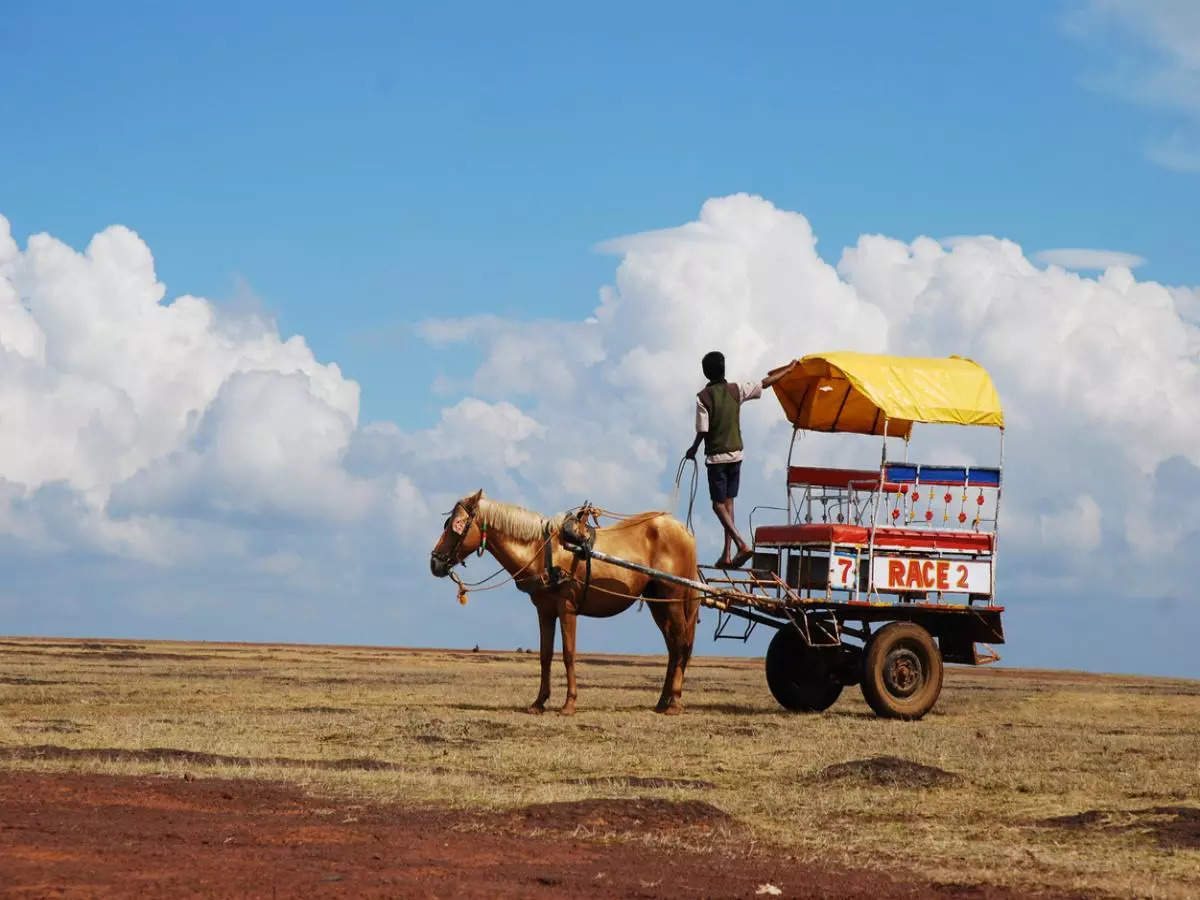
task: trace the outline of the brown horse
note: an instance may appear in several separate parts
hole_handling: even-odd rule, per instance
[[[561,623],[563,660],[567,678],[567,698],[559,713],[574,714],[577,694],[575,659],[577,616],[610,617],[628,609],[639,597],[644,598],[667,643],[668,663],[663,689],[655,711],[667,714],[682,713],[681,695],[685,670],[691,654],[700,601],[691,589],[595,560],[588,580],[585,563],[562,545],[560,534],[565,515],[547,518],[517,506],[491,501],[480,491],[457,502],[431,554],[431,572],[443,578],[471,553],[486,549],[514,579],[520,589],[528,593],[539,615],[541,679],[538,695],[527,711],[541,714],[550,695],[550,676],[556,619]],[[595,531],[595,550],[693,580],[697,571],[694,539],[679,521],[665,513],[647,512]],[[547,567],[546,545],[550,550]]]

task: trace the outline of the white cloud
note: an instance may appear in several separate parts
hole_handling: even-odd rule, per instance
[[[1146,155],[1152,161],[1164,167],[1175,171],[1192,173],[1200,171],[1200,141],[1189,141],[1177,132],[1166,138],[1149,143],[1146,148]]]
[[[1086,0],[1070,12],[1064,21],[1069,33],[1098,47],[1105,68],[1084,78],[1093,88],[1122,97],[1136,103],[1165,111],[1177,119],[1168,136],[1151,140],[1146,147],[1146,157],[1160,166],[1183,172],[1200,172],[1200,4],[1187,0]],[[1134,40],[1113,43],[1107,40],[1113,33]]]
[[[1085,494],[1079,496],[1067,507],[1052,513],[1044,513],[1039,516],[1040,538],[1047,544],[1077,551],[1094,551],[1100,546],[1102,535],[1101,528],[1102,510],[1092,496]]]
[[[1110,250],[1079,248],[1059,248],[1040,251],[1034,254],[1034,260],[1042,264],[1059,266],[1066,269],[1085,270],[1102,270],[1112,267],[1136,268],[1146,263],[1145,258],[1131,253]]]
[[[733,378],[750,379],[795,356],[826,349],[971,356],[991,370],[1009,415],[1001,590],[1026,591],[1040,603],[1043,587],[1126,603],[1113,587],[1120,572],[1156,560],[1138,587],[1143,596],[1183,595],[1188,581],[1169,549],[1187,545],[1200,529],[1186,496],[1200,484],[1200,291],[1137,280],[1127,266],[1111,266],[1096,278],[1033,263],[1013,242],[985,236],[903,241],[865,234],[832,265],[818,256],[808,220],[753,196],[710,199],[692,224],[604,243],[620,256],[613,285],[601,289],[596,309],[533,323],[491,316],[425,322],[419,332],[437,346],[468,345],[479,361],[464,379],[441,383],[450,394],[436,424],[412,431],[387,422],[358,425],[358,386],[334,365],[318,363],[301,337],[283,339],[264,315],[236,316],[194,296],[166,302],[147,247],[127,228],[107,229],[81,254],[45,235],[18,249],[0,218],[0,422],[21,440],[0,443],[0,550],[49,561],[79,555],[121,562],[141,605],[170,609],[169,597],[146,599],[182,580],[181,596],[197,597],[219,576],[226,592],[284,606],[303,593],[314,621],[326,621],[325,598],[360,597],[364,623],[436,602],[424,560],[451,500],[483,486],[491,495],[552,512],[585,499],[626,512],[665,504],[676,461],[690,441],[701,354],[723,348]],[[770,394],[743,413],[748,452],[738,513],[782,500],[782,467],[790,431]],[[930,461],[994,460],[995,437],[958,429],[918,431],[911,452]],[[810,436],[798,443],[798,458],[816,463],[871,464],[879,449],[869,438]],[[703,557],[717,545],[701,474],[699,530]],[[513,645],[528,641],[528,622],[489,619]]]
[[[1007,408],[1010,475],[1005,517],[1015,526],[1006,543],[1036,556],[1048,543],[1079,551],[1055,577],[1078,587],[1100,577],[1088,552],[1113,541],[1111,561],[1143,552],[1122,526],[1165,460],[1175,457],[1200,466],[1200,426],[1192,412],[1200,406],[1200,333],[1185,312],[1196,308],[1194,291],[1135,280],[1127,257],[1102,259],[1110,268],[1097,278],[1034,265],[1014,242],[983,236],[958,236],[950,245],[925,237],[908,242],[866,234],[833,267],[817,256],[811,229],[803,217],[741,194],[708,201],[694,224],[605,242],[603,248],[623,253],[614,287],[602,290],[585,362],[574,361],[570,342],[538,343],[538,373],[574,366],[570,391],[532,377],[524,385],[529,411],[547,431],[526,445],[530,457],[516,468],[522,494],[550,509],[588,498],[607,505],[641,509],[663,500],[666,476],[690,438],[692,393],[701,385],[698,357],[713,346],[726,351],[732,378],[761,377],[769,367],[811,351],[843,348],[934,355],[963,354],[983,362],[992,372]],[[754,503],[777,503],[788,431],[774,399],[746,407],[743,424],[750,453],[744,470],[741,515]],[[496,322],[472,335],[488,359],[489,380],[504,384],[528,359],[494,349],[520,339],[522,322]],[[873,442],[849,438],[803,441],[798,452],[815,462],[868,461],[878,452]],[[995,457],[995,445],[961,433],[948,438],[941,432],[926,439],[924,452],[985,462]],[[701,542],[717,538],[705,515]],[[1016,573],[1023,561],[1015,554],[1004,563]]]

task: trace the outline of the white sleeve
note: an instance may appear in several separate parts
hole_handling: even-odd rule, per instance
[[[750,381],[742,383],[739,387],[741,394],[741,402],[760,398],[762,395],[762,386],[761,381]]]
[[[695,429],[697,433],[707,433],[709,426],[709,418],[708,413],[701,402],[698,399],[696,402]]]

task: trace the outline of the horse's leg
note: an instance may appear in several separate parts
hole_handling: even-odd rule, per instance
[[[672,615],[680,620],[678,648],[678,665],[672,692],[673,701],[678,709],[682,709],[681,696],[687,667],[693,650],[696,624],[698,616],[699,599],[685,595],[680,602],[671,604]],[[688,589],[687,594],[692,593]]]
[[[550,682],[553,651],[556,613],[553,609],[548,611],[538,607],[538,613],[540,636],[540,685],[537,697],[526,711],[532,714],[539,714],[544,712],[545,704],[551,693]]]
[[[577,690],[575,663],[576,633],[577,614],[573,611],[561,610],[559,614],[562,638],[562,653],[567,679],[567,694],[565,702],[560,711],[561,715],[569,716],[575,713]]]
[[[668,662],[662,692],[655,708],[656,712],[669,714],[681,711],[675,693],[679,660],[676,641],[673,636],[670,609],[675,604],[667,604],[653,601],[648,604],[653,618],[662,632],[668,653]]]

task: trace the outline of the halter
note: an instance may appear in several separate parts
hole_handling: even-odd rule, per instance
[[[445,552],[432,551],[431,556],[446,565],[448,570],[465,562],[465,557],[456,561],[454,559],[461,544],[468,533],[478,514],[478,500],[473,508],[468,508],[460,501],[455,504],[452,514],[460,508],[468,512],[468,517],[461,530],[450,526],[450,530],[455,534],[454,544]],[[487,526],[481,523],[480,528],[482,538],[476,554],[481,557],[487,545]]]

